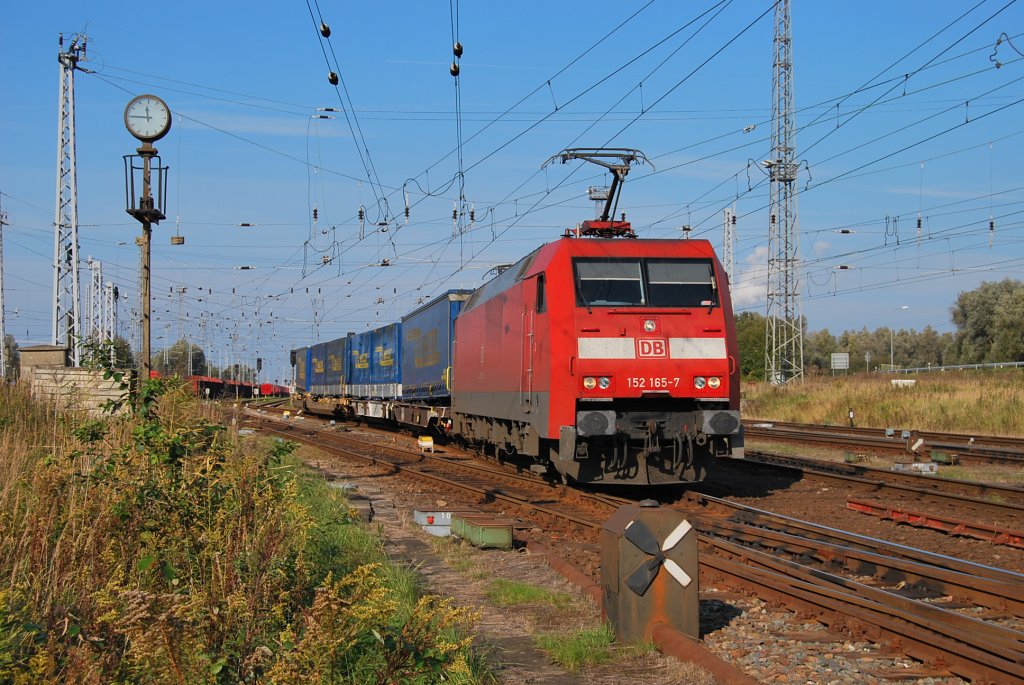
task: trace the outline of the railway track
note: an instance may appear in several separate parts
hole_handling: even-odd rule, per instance
[[[918,473],[895,471],[887,469],[785,455],[763,450],[747,450],[745,458],[746,461],[792,468],[799,471],[826,475],[831,474],[878,481],[895,485],[905,485],[945,493],[958,494],[980,499],[988,499],[1024,505],[1024,487],[1002,485],[952,479],[934,475],[923,475]]]
[[[861,495],[848,498],[848,508],[861,512],[950,533],[1017,547],[1024,547],[1024,488],[971,482],[800,458],[749,449],[746,460],[771,467],[799,472],[803,477],[840,483],[860,491]]]
[[[822,444],[848,448],[919,455],[940,462],[953,459],[966,463],[984,463],[1024,465],[1024,439],[1011,437],[974,435],[911,430],[866,428],[804,424],[788,422],[743,421],[746,438],[792,442]]]
[[[997,683],[1024,680],[1024,633],[1021,628],[1024,611],[1024,579],[1022,575],[787,518],[704,495],[692,495],[672,504],[685,512],[700,532],[702,574],[758,597],[783,604],[793,612],[814,617],[834,631],[868,639],[925,663],[927,672],[938,676],[953,674],[972,681]],[[524,515],[574,530],[593,540],[611,511],[630,500],[609,495],[566,490],[531,474],[512,474],[509,469],[475,463],[463,456],[422,454],[404,449],[361,442],[313,426],[270,420],[265,413],[254,413],[268,432],[433,482],[443,488],[472,493],[481,503],[494,502],[516,506]]]
[[[573,524],[578,529],[593,529],[593,518],[583,518],[570,506],[559,502],[567,497],[577,500],[573,505],[578,509],[580,500],[587,501],[589,496],[573,492],[533,476],[520,475],[507,468],[481,462],[464,455],[445,455],[429,452],[419,452],[377,443],[369,443],[337,433],[281,421],[264,421],[258,430],[283,438],[305,443],[333,453],[384,467],[393,471],[430,481],[443,487],[474,493],[481,503],[502,502],[528,508],[542,515]],[[604,512],[610,504],[605,497],[595,495],[592,499],[599,511]],[[544,486],[545,490],[538,495],[538,488]]]

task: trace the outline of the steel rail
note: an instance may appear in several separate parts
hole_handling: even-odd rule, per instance
[[[907,508],[890,506],[884,503],[874,502],[852,497],[847,497],[847,508],[852,510],[909,525],[936,530],[952,535],[969,537],[993,543],[1024,549],[1024,531],[1005,528],[948,516],[944,516]]]
[[[758,597],[779,600],[789,606],[797,606],[816,615],[823,622],[841,629],[860,629],[875,642],[889,641],[902,653],[928,664],[940,664],[951,672],[969,679],[998,683],[1024,680],[1024,653],[1012,646],[1020,641],[1011,631],[979,622],[979,632],[968,631],[959,619],[951,619],[957,614],[916,602],[909,609],[887,601],[891,596],[876,598],[869,587],[846,581],[835,587],[824,586],[820,572],[809,574],[797,564],[773,559],[769,555],[723,541],[711,539],[716,548],[737,558],[708,553],[702,557],[702,564],[722,575],[735,578],[744,584],[755,583]],[[946,619],[956,620],[957,625],[945,624]],[[758,565],[748,563],[756,557]]]
[[[908,498],[920,501],[934,501],[957,511],[969,511],[977,515],[1024,523],[1024,504],[1012,502],[1002,502],[953,493],[949,493],[893,482],[820,470],[806,470],[795,464],[774,464],[767,462],[757,462],[778,468],[800,471],[805,476],[827,480],[837,481],[862,487],[878,494]],[[989,487],[990,494],[997,491],[995,487]],[[742,464],[741,460],[736,460],[736,464]]]
[[[1024,574],[939,554],[897,543],[882,540],[774,513],[732,501],[689,492],[687,502],[706,511],[716,508],[727,512],[732,520],[771,530],[796,534],[808,539],[872,552],[946,569],[967,575],[1018,586],[1024,589]]]
[[[773,593],[785,598],[788,606],[816,607],[821,620],[846,626],[869,625],[879,636],[890,636],[908,656],[932,663],[939,659],[955,673],[976,679],[987,678],[994,682],[1005,681],[1007,677],[1024,678],[1024,661],[1015,632],[904,598],[837,577],[834,581],[821,571],[759,552],[757,562],[751,561],[754,551],[701,532],[702,545],[719,551],[701,556],[702,569],[735,577],[746,587],[753,587],[758,594]],[[602,523],[532,501],[503,490],[462,480],[458,481],[415,468],[422,463],[419,455],[414,463],[401,463],[341,448],[315,435],[297,435],[295,431],[264,428],[276,434],[314,445],[330,452],[339,453],[432,480],[442,485],[477,493],[485,498],[498,499],[592,529],[600,528]],[[931,620],[942,622],[948,618],[946,632],[936,632],[925,629]],[[599,501],[610,509],[616,504],[611,497]],[[446,466],[463,467],[463,463],[445,459]],[[989,568],[960,561],[962,568]],[[742,564],[728,557],[735,553],[748,562]],[[1013,575],[1005,571],[1002,580],[1013,583]],[[506,478],[509,474],[486,469],[488,473]],[[704,496],[699,502],[705,506],[713,503]],[[535,488],[540,481],[528,479]],[[364,443],[365,447],[386,448]],[[987,647],[975,643],[980,638]],[[925,556],[930,554],[906,548]]]
[[[960,457],[994,463],[1024,463],[1024,438],[997,436],[988,436],[913,430],[907,431],[887,429],[805,424],[791,422],[747,420],[743,422],[746,437],[869,447],[891,451],[915,453],[939,451],[956,452]]]
[[[820,587],[829,592],[847,593],[854,598],[849,604],[863,608],[872,604],[875,611],[882,607],[882,612],[916,624],[933,632],[967,644],[983,643],[986,650],[990,650],[1011,661],[1016,661],[1024,657],[1024,632],[955,612],[945,608],[906,597],[841,576],[809,568],[801,564],[719,538],[710,538],[702,542],[720,549],[726,557],[744,559],[751,567],[774,572]],[[1019,665],[1024,668],[1024,661]]]
[[[904,432],[932,441],[948,443],[958,448],[967,447],[1004,447],[1024,452],[1024,437],[1001,436],[931,431],[888,428],[858,427],[830,424],[812,424],[784,421],[762,421],[744,418],[744,425],[757,428],[766,427],[776,427],[785,429],[840,433],[851,435],[875,437],[886,436],[894,440],[902,440]]]
[[[330,443],[328,440],[311,435],[298,435],[294,431],[264,426],[263,429],[278,435],[309,444],[328,451],[342,454],[375,464],[385,466],[397,471],[402,471],[437,483],[447,487],[453,487],[475,493],[485,499],[494,499],[529,508],[548,515],[571,522],[581,527],[593,529],[600,528],[602,524],[546,505],[537,503],[526,496],[522,496],[496,488],[473,483],[465,480],[456,481],[421,468],[417,468],[422,462],[399,463],[347,449]],[[484,469],[477,465],[463,464],[455,461],[445,460],[446,465],[481,472],[486,472],[499,477],[516,479],[513,475],[490,469]],[[543,483],[537,479],[522,479],[531,483],[535,487]],[[367,447],[380,448],[385,451],[392,448],[364,443]],[[331,438],[341,438],[332,434]]]
[[[762,528],[751,524],[699,515],[696,519],[698,530],[703,534],[769,550],[777,554],[807,560],[813,560],[826,569],[840,567],[855,575],[872,577],[880,583],[899,588],[890,591],[898,595],[905,592],[916,594],[920,590],[925,590],[935,598],[947,596],[998,612],[1005,611],[1016,617],[1024,617],[1024,584],[988,579],[911,560],[888,556],[878,552],[807,538],[793,532],[785,532]]]
[[[834,474],[865,478],[901,485],[906,485],[939,491],[950,492],[980,499],[995,499],[1024,505],[1024,487],[968,481],[946,478],[939,476],[893,471],[879,468],[806,458],[748,449],[743,461],[747,461],[808,471]]]

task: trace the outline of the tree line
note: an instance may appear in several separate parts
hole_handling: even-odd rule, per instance
[[[172,376],[207,375],[219,378],[252,382],[257,379],[258,370],[247,364],[226,364],[221,368],[208,359],[202,347],[182,339],[167,348],[156,352],[151,359],[151,368],[164,376]]]
[[[973,290],[960,293],[949,314],[956,331],[940,333],[929,324],[922,331],[881,327],[871,330],[865,327],[834,334],[827,329],[810,332],[804,319],[803,353],[805,373],[831,373],[831,353],[848,352],[851,372],[875,371],[892,363],[897,368],[910,368],[967,364],[1024,361],[1024,282],[1012,278],[996,282],[985,282]],[[750,311],[735,316],[741,367],[744,379],[759,380],[765,379],[765,354],[766,318]]]
[[[168,377],[172,376],[207,375],[233,380],[254,381],[258,376],[258,370],[247,364],[228,364],[223,367],[207,362],[207,355],[201,347],[183,339],[166,348],[156,351],[151,358],[151,368],[162,376]],[[115,369],[138,369],[138,362],[129,342],[119,335],[111,341],[82,340],[82,366],[102,366],[109,362]],[[6,380],[15,381],[19,378],[20,349],[14,337],[8,334],[4,341],[7,365]]]
[[[922,331],[881,327],[871,330],[866,327],[834,334],[827,329],[810,332],[804,319],[804,368],[807,373],[830,373],[832,352],[848,352],[851,372],[874,371],[890,363],[899,368],[1024,361],[1024,282],[1012,278],[996,282],[985,282],[973,290],[961,292],[949,312],[956,331],[940,333],[929,324]],[[165,376],[194,374],[248,380],[256,377],[256,370],[245,364],[229,365],[222,369],[207,362],[205,350],[182,339],[164,350],[159,350],[151,359],[152,368]],[[741,368],[744,379],[765,380],[766,319],[763,315],[744,311],[735,317]],[[112,342],[116,368],[134,368],[136,363],[128,342],[119,336]],[[9,334],[3,342],[6,347],[9,379],[16,379],[18,366],[18,344]]]

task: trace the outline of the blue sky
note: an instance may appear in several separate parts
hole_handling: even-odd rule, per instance
[[[639,148],[654,164],[633,168],[619,203],[642,237],[678,237],[684,224],[722,248],[722,209],[734,204],[739,217],[734,290],[738,309],[764,312],[768,186],[758,164],[769,156],[773,16],[770,2],[457,2],[457,38],[464,46],[460,77],[463,189],[467,213],[456,232],[450,215],[460,197],[450,3],[211,3],[187,1],[147,5],[146,28],[138,26],[138,5],[126,3],[10,3],[0,24],[0,201],[10,223],[4,230],[7,330],[23,344],[48,342],[50,325],[59,33],[89,35],[87,73],[76,74],[80,252],[103,262],[105,276],[119,285],[122,332],[126,337],[137,305],[138,224],[124,213],[123,160],[137,145],[123,127],[122,110],[132,96],[147,92],[162,96],[176,113],[173,131],[156,145],[170,170],[167,218],[154,232],[154,349],[185,332],[219,362],[264,357],[269,379],[285,377],[286,349],[387,323],[448,288],[478,286],[493,265],[512,261],[594,213],[586,188],[608,182],[593,166],[540,164],[567,146]],[[950,330],[949,310],[958,293],[986,280],[1021,277],[1024,255],[1021,240],[1024,67],[1021,5],[1013,2],[817,2],[793,1],[797,158],[804,161],[799,194],[803,308],[812,330],[889,326]],[[323,107],[346,108],[329,119],[313,119]],[[317,30],[321,14],[332,30],[328,41]],[[344,80],[336,89],[326,79],[332,69]],[[169,244],[176,231],[187,238],[184,247]],[[1014,42],[994,46],[1003,32]]]

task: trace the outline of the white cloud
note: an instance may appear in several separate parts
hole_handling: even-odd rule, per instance
[[[735,309],[747,308],[765,303],[767,295],[767,272],[768,250],[766,246],[759,246],[743,260],[747,266],[735,274],[732,286],[732,301]]]

